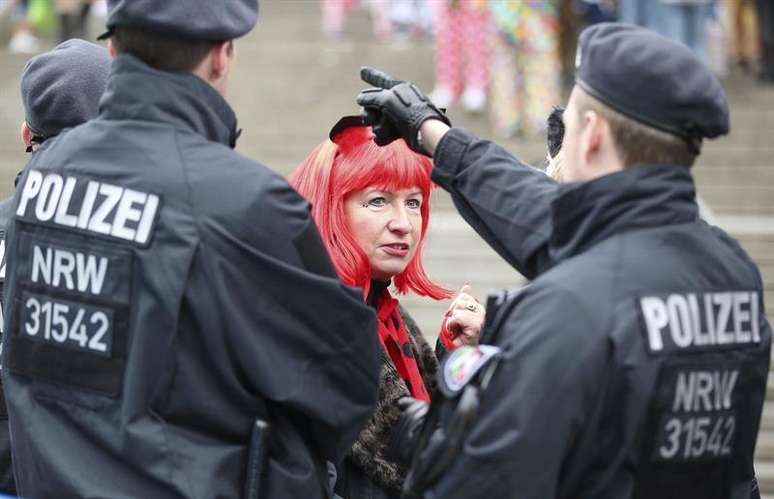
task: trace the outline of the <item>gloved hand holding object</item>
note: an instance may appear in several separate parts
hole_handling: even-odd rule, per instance
[[[562,167],[563,161],[562,146],[565,130],[563,119],[564,108],[560,107],[554,107],[547,119],[547,144],[548,152],[546,160],[546,174],[558,182],[562,182]]]
[[[565,129],[562,117],[563,117],[564,108],[555,106],[547,119],[547,139],[548,153],[551,158],[555,158],[561,149],[564,135]]]
[[[357,103],[364,108],[367,123],[371,126],[375,135],[375,142],[379,145],[385,145],[399,138],[403,138],[413,151],[428,155],[422,144],[419,132],[421,126],[426,120],[437,119],[450,126],[450,122],[442,110],[438,108],[412,83],[394,79],[385,73],[368,67],[362,67],[360,79],[376,87],[363,90],[357,97]]]

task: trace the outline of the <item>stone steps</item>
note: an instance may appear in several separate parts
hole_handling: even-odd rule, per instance
[[[716,186],[699,184],[698,191],[710,207],[716,212],[726,212],[731,211],[753,215],[759,215],[771,213],[774,208],[772,201],[774,197],[774,185],[742,186]]]
[[[715,188],[728,187],[731,183],[738,188],[754,188],[769,187],[774,185],[774,166],[750,166],[746,165],[742,168],[726,165],[699,165],[693,169],[693,174],[700,192],[704,195],[707,188]],[[765,208],[774,209],[774,196],[762,200]],[[774,147],[771,152],[774,153]]]
[[[774,462],[768,461],[756,461],[755,466],[757,476],[760,489],[763,497],[770,497],[774,498]]]

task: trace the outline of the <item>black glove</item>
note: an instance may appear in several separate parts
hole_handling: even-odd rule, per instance
[[[555,158],[558,153],[561,149],[565,130],[562,118],[564,110],[562,107],[553,107],[552,111],[547,119],[547,139],[548,151],[551,158]]]
[[[368,67],[362,67],[361,72],[361,80],[376,87],[363,90],[357,97],[357,103],[364,108],[367,123],[372,127],[377,145],[382,146],[402,137],[413,151],[423,154],[427,154],[420,142],[418,133],[422,124],[429,119],[438,119],[451,127],[450,122],[443,112],[439,109],[412,83],[394,79],[385,73]]]
[[[402,413],[393,431],[388,446],[385,450],[385,457],[390,460],[397,462],[407,467],[410,465],[412,456],[416,445],[419,434],[422,428],[429,409],[429,403],[409,397],[404,397],[397,401]]]

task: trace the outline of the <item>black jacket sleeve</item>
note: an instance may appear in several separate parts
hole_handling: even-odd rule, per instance
[[[16,493],[12,470],[10,436],[7,411],[2,382],[0,379],[0,492],[15,494]],[[13,196],[4,200],[0,201],[0,245],[2,245],[2,250],[0,253],[0,341],[4,332],[4,321],[2,316],[3,312],[2,308],[3,304],[3,291],[5,280],[5,269],[6,265],[5,256],[5,242],[7,225],[13,215],[13,207],[14,209]]]
[[[551,204],[556,195],[557,184],[542,172],[518,160],[501,147],[489,141],[481,140],[464,130],[453,128],[442,139],[436,151],[432,179],[451,194],[454,203],[461,215],[492,248],[510,264],[525,276],[531,279],[551,266],[548,243],[551,232]]]

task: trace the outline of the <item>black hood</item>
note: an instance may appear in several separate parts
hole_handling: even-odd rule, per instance
[[[113,61],[107,89],[100,102],[100,117],[107,119],[124,119],[161,122],[192,131],[210,140],[234,147],[238,135],[236,115],[223,97],[209,84],[193,74],[185,72],[168,72],[155,70],[130,54],[121,54]]]
[[[553,231],[550,241],[550,250],[556,262],[577,254],[612,235],[634,229],[691,222],[698,218],[698,208],[696,203],[694,182],[687,167],[668,165],[648,165],[634,167],[587,182],[562,184],[559,188],[559,194],[552,204]]]

